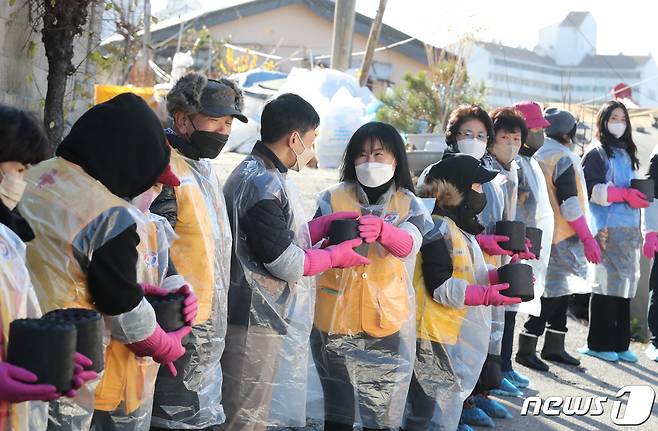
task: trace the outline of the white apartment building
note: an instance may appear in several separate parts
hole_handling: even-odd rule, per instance
[[[612,88],[621,83],[632,86],[633,100],[641,107],[658,107],[658,67],[652,55],[601,55],[596,52],[597,26],[590,12],[570,12],[563,21],[540,30],[538,46],[533,50],[511,47],[489,42],[476,42],[468,51],[466,62],[470,77],[474,82],[485,81],[489,90],[488,103],[492,106],[508,105],[520,100],[534,100],[545,102],[579,103],[583,102],[598,103],[610,98]]]

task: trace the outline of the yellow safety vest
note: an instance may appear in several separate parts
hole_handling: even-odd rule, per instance
[[[457,343],[463,321],[468,310],[467,306],[456,308],[436,302],[426,289],[422,269],[422,255],[418,253],[414,275],[414,288],[416,293],[417,309],[417,337],[448,345],[453,345]],[[449,217],[433,216],[433,219],[447,224],[452,244],[451,252],[453,268],[452,278],[465,279],[469,285],[477,283],[473,261],[467,240],[462,232]]]
[[[553,211],[555,223],[552,244],[556,244],[576,234],[572,227],[562,215],[557,198],[557,189],[553,181],[553,175],[557,162],[566,155],[561,152],[552,152],[549,157],[544,157],[537,160],[545,177],[548,188],[549,201]],[[578,196],[578,200],[583,211],[586,207],[587,198],[584,192],[585,188],[583,186],[580,175],[578,175],[577,167],[573,167],[576,171],[575,179]]]
[[[181,181],[180,186],[174,189],[178,209],[175,230],[178,237],[173,243],[170,249],[170,257],[173,261],[178,271],[193,287],[199,302],[198,312],[195,320],[195,324],[203,323],[210,318],[215,288],[215,243],[212,224],[207,204],[197,179],[185,158],[176,151],[172,150],[170,166]]]
[[[139,358],[122,343],[111,339],[106,351],[106,360],[104,374],[96,389],[95,409],[105,411],[114,411],[123,400],[125,413],[131,413],[138,409],[146,399],[151,399],[159,365],[149,358]],[[139,228],[140,242],[138,246],[137,281],[158,286],[157,248],[158,244],[155,223],[150,222]]]
[[[399,331],[404,322],[410,318],[410,307],[407,289],[407,278],[404,263],[386,252],[382,257],[377,245],[373,242],[369,247],[368,257],[371,264],[352,268],[329,270],[317,278],[316,301],[314,326],[321,331],[330,334],[353,335],[364,332],[373,337],[381,338]],[[361,212],[355,186],[347,185],[331,192],[331,208],[333,212],[348,211]],[[381,216],[397,216],[396,224],[405,218],[410,208],[411,198],[400,191],[395,191]]]

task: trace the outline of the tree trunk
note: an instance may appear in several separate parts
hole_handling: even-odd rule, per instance
[[[44,124],[53,152],[62,140],[64,129],[64,99],[68,77],[75,72],[72,62],[74,51],[73,43],[75,36],[81,34],[86,23],[89,5],[96,0],[41,0],[43,8],[43,18],[42,39],[48,61],[47,88],[44,112]]]
[[[359,74],[359,83],[362,87],[366,85],[376,46],[378,42],[383,20],[383,16],[386,8],[387,0],[380,0],[377,12],[375,18],[372,23],[366,47],[366,51],[362,63]]]

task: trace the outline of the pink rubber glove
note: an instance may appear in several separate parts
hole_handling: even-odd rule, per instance
[[[597,242],[593,237],[590,231],[584,216],[582,216],[574,221],[570,221],[569,224],[572,227],[583,244],[586,258],[590,262],[596,264],[601,263],[601,251]]]
[[[340,219],[356,219],[359,217],[359,213],[352,211],[342,211],[319,217],[308,222],[307,224],[309,231],[312,244],[315,244],[322,239],[328,236],[330,225],[332,221]]]
[[[646,195],[638,190],[631,188],[615,187],[609,186],[607,189],[608,202],[616,203],[621,202],[625,202],[634,209],[645,208],[649,207],[649,203],[646,199]]]
[[[89,381],[96,379],[99,375],[95,371],[89,370],[85,370],[85,368],[89,367],[94,363],[88,358],[79,352],[75,352],[74,357],[74,373],[72,385],[72,389],[64,393],[65,397],[73,398],[75,397],[79,388]]]
[[[498,242],[504,242],[509,241],[509,237],[502,235],[494,235],[480,234],[475,237],[478,243],[483,251],[490,256],[503,255],[512,256],[514,252],[501,248]]]
[[[499,279],[498,270],[497,268],[493,268],[488,271],[488,277],[490,285],[494,285],[499,283]]]
[[[195,318],[198,310],[198,300],[190,286],[186,284],[177,290],[169,291],[163,288],[144,283],[140,285],[144,291],[144,295],[165,296],[171,293],[183,293],[186,297],[183,303],[183,319],[187,325],[191,325]]]
[[[503,284],[496,284],[488,287],[480,285],[470,285],[466,287],[464,304],[468,306],[478,306],[483,305],[487,306],[492,305],[496,306],[522,303],[521,298],[515,297],[507,297],[499,293],[499,291],[509,288],[508,282]]]
[[[367,265],[371,261],[352,250],[362,244],[362,240],[358,238],[335,245],[329,246],[324,249],[313,249],[305,250],[304,271],[304,276],[310,276],[318,274],[332,268],[347,268],[362,265]]]
[[[184,354],[185,350],[181,343],[181,339],[190,333],[192,329],[189,325],[169,333],[165,333],[157,323],[154,332],[146,339],[138,342],[126,345],[132,352],[141,357],[150,356],[156,362],[166,365],[173,376],[178,375],[173,362]]]
[[[655,255],[658,250],[658,232],[648,232],[645,236],[644,241],[643,252],[644,256],[648,259],[653,259]]]
[[[531,242],[527,237],[525,243],[526,250],[521,252],[517,254],[520,259],[527,260],[532,260],[537,259],[537,256],[529,250],[532,246]]]
[[[410,234],[402,229],[395,226],[389,223],[384,222],[383,219],[373,215],[367,215],[359,218],[360,225],[359,226],[360,235],[366,243],[370,243],[377,241],[392,254],[398,257],[407,257],[413,248],[413,240]]]
[[[33,400],[46,401],[57,399],[61,396],[56,390],[55,386],[46,384],[34,384],[38,379],[36,375],[26,369],[4,362],[0,362],[0,400],[16,403]]]

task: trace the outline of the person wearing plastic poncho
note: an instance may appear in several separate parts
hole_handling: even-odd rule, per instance
[[[490,166],[494,160],[487,152],[487,148],[493,145],[495,134],[491,117],[481,107],[474,105],[462,105],[455,109],[450,115],[446,129],[446,142],[448,149],[442,158],[452,157],[456,152],[470,155],[481,161],[485,167]],[[499,243],[509,240],[507,236],[495,235],[495,222],[503,219],[506,200],[503,185],[508,183],[506,175],[499,175],[493,180],[484,184],[483,189],[487,199],[487,205],[478,217],[485,228],[484,232],[475,236],[488,264],[498,267],[501,262],[501,256],[509,256],[513,253],[501,248]],[[479,381],[474,390],[474,394],[484,395],[488,390],[496,388],[502,380],[502,374],[500,370],[500,357],[504,323],[504,307],[492,307],[492,311],[489,352],[483,366]],[[500,416],[509,416],[503,406],[484,396],[469,396],[464,403],[460,427],[466,427],[470,424],[476,425],[495,426],[494,422],[481,407],[491,407],[490,412],[500,412]],[[432,169],[433,165],[429,165],[419,177],[419,184],[422,184],[427,173]],[[510,192],[507,208],[512,208],[511,202],[514,197]],[[509,181],[512,190],[507,191],[515,191],[516,181]],[[476,407],[476,402],[481,406]]]
[[[227,180],[224,190],[235,242],[233,248],[226,347],[222,360],[224,379],[223,392],[232,395],[225,402],[227,421],[219,428],[226,430],[263,430],[268,426],[304,426],[307,387],[308,341],[313,317],[314,279],[305,276],[315,275],[331,268],[342,268],[367,263],[367,259],[357,254],[352,248],[362,243],[357,239],[324,248],[311,249],[311,245],[326,237],[330,222],[337,218],[354,217],[358,214],[340,213],[307,223],[296,189],[288,177],[288,170],[300,171],[314,156],[313,144],[320,117],[308,102],[295,94],[284,94],[266,104],[261,117],[261,141],[256,143],[251,154],[236,167]]]
[[[515,107],[524,116],[528,130],[527,136],[523,141],[516,160],[519,167],[518,174],[519,179],[516,220],[524,222],[526,226],[540,229],[542,234],[539,259],[532,259],[525,262],[533,267],[533,273],[535,277],[533,300],[519,305],[519,311],[538,317],[541,311],[541,298],[544,291],[546,272],[548,267],[554,228],[554,217],[549,198],[548,188],[541,168],[533,156],[544,143],[544,128],[551,125],[544,117],[540,104],[532,101],[515,103]],[[529,379],[512,368],[511,359],[511,343],[510,341],[507,359],[503,364],[503,376],[514,385],[520,388],[527,387],[530,383]]]
[[[570,112],[554,108],[549,108],[544,111],[544,118],[551,124],[545,129],[546,137],[542,146],[533,156],[541,168],[548,188],[549,200],[554,216],[554,229],[544,292],[541,298],[541,311],[539,316],[531,316],[524,325],[523,331],[519,335],[516,362],[536,370],[547,371],[549,366],[537,356],[536,351],[538,339],[547,331],[541,355],[543,359],[574,365],[580,362],[564,350],[567,328],[567,312],[569,296],[574,293],[583,293],[589,290],[587,279],[587,261],[594,263],[600,262],[601,254],[598,244],[592,235],[587,222],[589,211],[586,186],[580,159],[572,150],[577,124],[575,117]]]
[[[655,258],[658,251],[658,199],[654,198],[649,207],[645,209],[643,216],[643,232],[644,236],[643,255],[649,260],[653,259],[652,267],[650,277],[648,281],[650,295],[648,312],[647,316],[648,326],[651,333],[650,341],[645,351],[646,356],[653,361],[658,361],[658,259]],[[650,157],[650,166],[646,176],[654,181],[654,187],[658,182],[658,145],[654,147]]]
[[[208,429],[224,422],[225,415],[222,403],[222,386],[223,374],[220,361],[224,348],[232,239],[221,184],[212,163],[226,144],[234,119],[247,123],[247,119],[241,112],[243,102],[241,90],[228,79],[212,80],[199,73],[189,73],[178,80],[167,96],[167,108],[174,127],[166,130],[167,139],[173,148],[171,162],[172,170],[180,178],[181,186],[174,188],[166,186],[151,206],[151,212],[165,217],[178,235],[170,250],[170,256],[178,271],[191,286],[198,298],[198,313],[190,336],[185,341],[186,354],[175,363],[180,372],[175,378],[161,368],[156,383],[152,423],[152,429]]]
[[[636,146],[632,137],[632,128],[626,107],[621,102],[611,101],[604,104],[597,115],[596,126],[596,138],[583,157],[582,165],[590,199],[590,206],[596,227],[596,236],[602,251],[601,265],[597,265],[590,303],[590,320],[587,347],[579,351],[607,361],[637,362],[637,356],[629,349],[631,333],[630,302],[635,295],[639,276],[639,258],[641,243],[640,210],[649,206],[646,196],[638,190],[629,187],[639,165]]]
[[[47,401],[56,399],[61,396],[52,385],[36,383],[38,376],[26,369],[4,362],[7,351],[10,325],[13,320],[24,318],[40,318],[41,312],[25,261],[25,242],[34,239],[34,233],[15,208],[23,193],[25,186],[23,178],[28,165],[42,161],[47,155],[49,143],[36,118],[32,115],[13,107],[0,104],[0,134],[3,138],[0,148],[0,256],[0,351],[0,431],[44,431],[47,425]],[[75,360],[75,373],[73,387],[66,395],[74,398],[78,389],[84,382],[98,378],[95,371],[85,371],[84,367],[93,364],[88,358],[76,353]]]
[[[418,193],[433,212],[434,228],[424,238],[416,264],[414,278],[417,306],[417,340],[414,372],[409,391],[409,409],[406,416],[405,431],[422,431],[430,429],[454,430],[458,425],[462,404],[474,388],[487,355],[491,320],[491,308],[484,306],[520,303],[520,299],[503,296],[498,292],[508,288],[508,284],[496,285],[497,269],[485,263],[483,254],[475,238],[483,229],[476,216],[486,206],[486,198],[480,185],[494,179],[498,173],[483,168],[478,160],[469,155],[457,154],[434,165],[424,178],[424,184],[419,184]]]
[[[527,138],[528,131],[523,114],[514,108],[500,107],[490,113],[493,124],[495,137],[492,144],[488,146],[488,153],[484,159],[484,164],[501,174],[492,182],[483,186],[492,203],[481,216],[490,232],[494,232],[498,220],[517,220],[516,212],[518,199],[518,189],[520,168],[517,160],[517,156],[522,144]],[[522,304],[504,307],[504,321],[500,352],[500,367],[502,374],[502,378],[498,387],[492,389],[491,393],[502,396],[512,396],[519,397],[523,395],[519,388],[506,377],[509,376],[522,386],[526,386],[530,383],[526,377],[514,371],[511,362],[517,309],[527,310],[526,306]],[[490,416],[502,418],[509,418],[509,414],[504,413],[502,406],[489,399],[476,398],[476,403]],[[526,238],[526,249],[518,254],[518,258],[530,261],[536,260],[536,256],[528,250],[530,243]],[[499,266],[508,262],[508,257],[502,257],[498,260],[489,259],[489,262]],[[496,220],[500,212],[502,206],[502,218]],[[535,293],[538,298],[540,294],[535,286]]]
[[[323,390],[325,430],[351,430],[354,424],[361,425],[364,430],[397,429],[402,423],[405,400],[413,369],[415,344],[414,298],[411,271],[424,234],[431,229],[432,223],[427,210],[414,194],[403,140],[392,125],[372,121],[360,127],[352,136],[345,151],[341,171],[341,182],[321,192],[316,216],[324,216],[343,211],[357,212],[360,237],[366,241],[369,264],[349,269],[329,271],[317,277],[315,316],[311,338],[313,357]]]
[[[111,340],[107,348],[105,372],[96,393],[95,410],[90,431],[117,430],[148,430],[150,425],[154,390],[159,364],[148,358],[139,358],[124,345],[116,340]],[[155,185],[133,199],[131,203],[149,218],[147,222],[138,226],[140,241],[138,247],[137,280],[143,287],[145,294],[162,296],[170,293],[168,286],[173,287],[172,291],[186,295],[182,312],[185,323],[191,325],[196,309],[196,298],[188,286],[178,287],[185,284],[168,257],[170,244],[176,236],[167,220],[148,211],[149,206],[165,185],[172,187],[180,185],[180,181],[168,166],[157,180]],[[172,374],[177,372],[172,368]]]
[[[143,100],[133,94],[123,94],[93,107],[80,117],[57,150],[57,156],[31,167],[26,174],[27,189],[19,205],[20,212],[35,232],[35,239],[27,245],[27,258],[40,306],[44,312],[60,308],[78,307],[94,309],[102,313],[111,338],[122,343],[138,356],[149,356],[159,363],[170,363],[184,353],[180,340],[190,329],[186,328],[169,334],[164,332],[156,322],[153,309],[144,297],[144,292],[137,279],[138,245],[140,241],[137,231],[145,218],[127,202],[152,186],[168,165],[170,153],[157,117]],[[87,385],[71,401],[61,400],[50,403],[49,429],[88,430],[93,413],[95,385]]]

